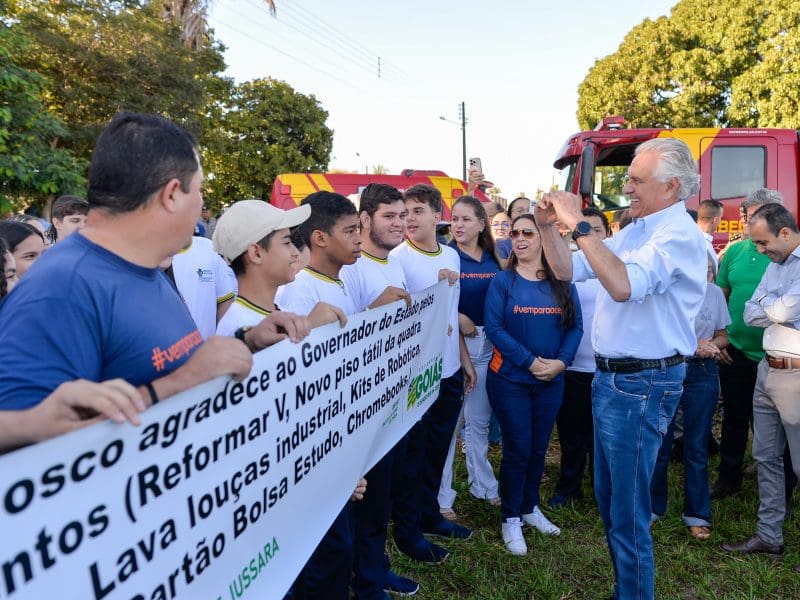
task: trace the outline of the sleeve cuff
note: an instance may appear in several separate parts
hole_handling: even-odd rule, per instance
[[[649,283],[646,275],[644,271],[639,265],[627,262],[625,266],[630,286],[630,296],[628,301],[635,302],[642,302],[646,297],[649,287]]]

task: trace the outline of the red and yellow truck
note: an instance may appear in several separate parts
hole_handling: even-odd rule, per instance
[[[444,203],[443,220],[449,221],[450,209],[457,198],[467,194],[467,184],[461,180],[447,176],[444,172],[433,170],[420,170],[404,169],[400,175],[344,173],[304,173],[282,174],[277,176],[273,185],[270,203],[282,209],[295,208],[308,195],[317,191],[331,191],[347,196],[358,194],[370,183],[381,183],[390,185],[402,192],[414,185],[421,183],[434,186],[441,192]],[[475,196],[485,203],[491,200],[482,192],[476,189]]]
[[[557,155],[554,165],[562,174],[559,188],[579,194],[585,203],[607,211],[627,206],[630,202],[622,192],[623,179],[636,147],[642,142],[659,137],[671,137],[680,139],[687,143],[697,161],[701,179],[700,193],[687,201],[687,207],[696,209],[700,201],[707,199],[719,200],[724,206],[723,218],[715,235],[714,245],[720,247],[740,231],[739,206],[746,195],[757,188],[765,187],[782,191],[785,205],[798,220],[798,180],[800,176],[800,143],[797,131],[789,129],[707,128],[641,129],[626,128],[624,118],[606,117],[593,131],[580,132],[569,137]]]

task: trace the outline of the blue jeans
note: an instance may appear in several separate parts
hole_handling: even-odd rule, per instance
[[[562,375],[552,381],[527,384],[516,383],[489,371],[487,378],[487,389],[492,407],[503,433],[503,450],[499,473],[499,486],[502,520],[529,514],[540,501],[539,489],[544,468],[545,456],[563,395],[564,380]]]
[[[422,417],[406,434],[404,454],[395,454],[395,467],[390,484],[392,489],[392,513],[394,524],[394,537],[399,546],[411,546],[422,538],[422,529],[435,526],[442,518],[437,499],[443,469],[462,405],[463,395],[463,374],[460,368],[455,374],[441,380],[439,395]]]
[[[687,363],[687,373],[683,385],[683,394],[680,402],[683,412],[684,503],[683,520],[687,526],[711,526],[711,520],[708,466],[708,438],[719,393],[718,373],[716,360],[712,358],[692,359]],[[673,440],[674,418],[663,440],[651,486],[653,517],[663,517],[666,511],[668,493],[667,484],[667,473]]]
[[[674,415],[681,396],[687,366],[683,363],[670,367],[649,369],[634,373],[611,373],[598,370],[592,384],[595,453],[594,474],[595,495],[605,530],[616,581],[614,596],[617,600],[652,600],[654,596],[654,573],[653,544],[649,526],[652,515],[650,485],[662,439]]]

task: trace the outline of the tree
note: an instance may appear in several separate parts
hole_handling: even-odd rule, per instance
[[[42,101],[43,79],[36,74],[15,64],[14,55],[31,42],[9,25],[0,21],[0,203],[5,207],[20,209],[20,200],[25,199],[26,203],[41,196],[68,193],[82,193],[85,186],[84,172],[88,164],[67,150],[52,147],[51,142],[66,133],[63,124],[46,110]]]
[[[225,66],[220,47],[209,41],[195,52],[181,45],[177,28],[164,22],[155,6],[143,1],[131,0],[61,0],[54,2],[43,0],[17,0],[10,11],[17,24],[13,27],[32,40],[14,56],[19,65],[42,76],[47,110],[66,124],[66,133],[53,138],[52,147],[69,149],[78,157],[88,159],[97,136],[113,115],[122,110],[158,113],[181,124],[197,136],[202,137],[208,114],[214,108],[211,99],[227,97],[230,82],[219,75]]]
[[[274,179],[279,173],[321,171],[327,168],[332,146],[333,131],[324,124],[328,115],[314,96],[306,96],[295,91],[287,83],[267,78],[254,80],[235,86],[228,102],[221,110],[217,121],[206,134],[203,156],[207,177],[206,189],[208,198],[217,205],[245,198],[269,199]]]
[[[376,164],[378,165],[373,165],[371,169],[372,173],[373,174],[377,175],[388,174],[388,170],[385,166],[381,164]]]
[[[208,10],[213,0],[162,0],[160,12],[164,19],[180,28],[180,38],[184,46],[192,50],[200,50],[208,41]],[[274,17],[276,10],[274,0],[264,0],[270,12]]]
[[[606,115],[622,113],[633,127],[668,126],[673,127],[730,126],[794,126],[800,105],[800,62],[797,51],[800,47],[800,3],[774,0],[727,0],[710,3],[699,0],[683,0],[674,7],[670,16],[642,22],[629,32],[615,53],[596,61],[579,88],[578,120],[581,128],[592,128]]]

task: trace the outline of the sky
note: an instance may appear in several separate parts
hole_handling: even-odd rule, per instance
[[[329,114],[327,123],[335,132],[330,168],[360,171],[381,165],[394,175],[406,168],[441,170],[454,177],[462,176],[462,149],[459,104],[465,102],[467,157],[480,157],[484,173],[509,199],[524,191],[529,196],[558,182],[558,172],[551,166],[556,154],[569,135],[579,131],[576,118],[578,86],[596,60],[614,52],[630,29],[645,19],[668,15],[676,0],[628,0],[545,2],[525,0],[499,0],[492,2],[437,0],[390,2],[379,0],[276,0],[277,15],[272,18],[261,0],[216,0],[209,19],[216,38],[225,45],[226,74],[238,82],[268,77],[285,81],[302,94],[313,95]]]

